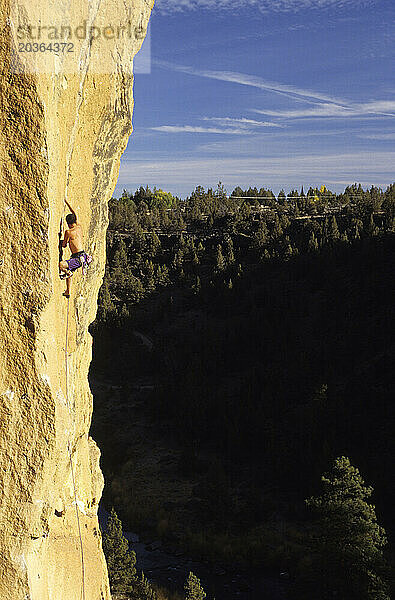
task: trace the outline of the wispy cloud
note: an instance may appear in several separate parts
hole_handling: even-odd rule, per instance
[[[310,9],[340,9],[345,7],[371,5],[374,0],[156,0],[156,10],[163,13],[193,11],[200,10],[231,11],[233,12],[248,8],[252,8],[262,13],[275,12],[295,12]]]
[[[221,125],[228,126],[241,126],[247,128],[273,127],[276,128],[283,128],[286,126],[283,124],[270,121],[259,121],[252,119],[242,118],[220,117],[204,117],[203,120],[215,122]]]
[[[192,125],[164,125],[151,127],[150,130],[165,133],[175,134],[182,133],[214,134],[231,135],[250,135],[263,128],[284,128],[286,125],[269,121],[261,121],[253,119],[224,117],[204,117],[200,120],[207,122],[215,123],[215,127],[200,126]]]
[[[198,69],[188,66],[171,63],[166,61],[157,60],[153,63],[163,68],[187,74],[251,87],[287,96],[297,100],[302,100],[305,102],[311,102],[314,104],[318,102],[330,102],[328,103],[343,105],[345,101],[331,95],[308,89],[302,88],[295,86],[267,80],[257,76],[238,72],[228,71],[220,71],[205,69]]]
[[[363,139],[376,140],[384,141],[386,140],[390,141],[391,140],[395,140],[395,133],[374,133],[370,134],[362,134],[357,137],[359,137]]]
[[[318,91],[278,82],[269,81],[257,76],[238,72],[197,69],[189,66],[180,65],[163,61],[155,61],[160,67],[187,74],[251,87],[265,91],[286,96],[295,101],[313,105],[307,108],[282,110],[260,109],[253,109],[256,113],[272,117],[284,119],[317,118],[337,118],[382,116],[389,117],[395,116],[395,100],[373,100],[363,103],[352,102],[335,96]]]
[[[268,116],[280,118],[302,118],[325,117],[345,117],[352,116],[355,114],[352,108],[347,106],[341,106],[331,103],[324,103],[309,108],[298,110],[293,109],[277,111],[278,110],[262,109],[253,109],[256,113]]]
[[[299,110],[289,110],[275,111],[267,109],[253,109],[256,113],[273,117],[284,118],[320,118],[333,117],[337,118],[376,116],[380,116],[395,117],[395,101],[375,101],[366,103],[353,103],[346,106],[341,106],[331,103],[323,103],[310,108]]]
[[[202,127],[185,125],[181,126],[165,125],[154,127],[149,128],[154,131],[162,132],[167,133],[190,133],[213,134],[236,135],[244,134],[248,134],[253,133],[245,128],[230,128],[232,129],[222,128]]]

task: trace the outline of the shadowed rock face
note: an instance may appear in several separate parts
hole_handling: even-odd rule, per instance
[[[132,59],[141,46],[152,5],[144,0],[71,0],[65,2],[46,0],[0,0],[0,228],[0,600],[81,600],[83,583],[86,600],[110,600],[109,586],[96,513],[104,482],[99,467],[99,450],[89,435],[92,401],[87,378],[91,354],[91,341],[87,329],[95,316],[98,292],[105,268],[105,231],[107,224],[107,204],[115,186],[121,156],[132,129]],[[67,388],[65,359],[67,300],[61,296],[65,285],[58,278],[58,236],[60,220],[66,213],[64,197],[72,204],[85,231],[85,250],[95,258],[85,278],[79,271],[73,278],[69,310]],[[42,37],[46,44],[53,40],[44,37],[57,26],[97,26],[102,39],[74,39],[74,50],[68,57],[60,51],[19,52],[20,35],[26,38],[27,26],[41,24],[49,27]],[[124,25],[125,36],[104,36],[104,28]],[[74,493],[77,498],[84,562],[82,569],[80,541]]]

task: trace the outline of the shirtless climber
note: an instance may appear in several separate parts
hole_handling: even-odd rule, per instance
[[[82,227],[77,221],[77,217],[75,212],[68,202],[65,200],[66,204],[72,213],[66,216],[66,220],[68,228],[65,232],[63,241],[61,239],[61,248],[66,248],[68,244],[72,255],[69,260],[60,260],[59,265],[61,279],[66,279],[66,290],[63,294],[66,298],[70,298],[71,277],[76,270],[81,267],[87,267],[93,259],[83,251],[83,234]]]

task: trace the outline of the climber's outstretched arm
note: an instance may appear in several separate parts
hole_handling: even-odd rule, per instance
[[[71,213],[75,215],[76,218],[76,214],[74,210],[68,202],[66,199],[65,202],[68,208],[70,209]]]

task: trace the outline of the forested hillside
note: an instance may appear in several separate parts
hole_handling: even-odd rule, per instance
[[[313,520],[304,500],[319,490],[320,478],[336,457],[347,456],[375,489],[374,502],[380,522],[392,537],[394,500],[393,457],[395,453],[393,401],[395,344],[393,337],[395,321],[395,183],[383,191],[374,187],[365,191],[357,183],[336,196],[324,187],[275,196],[269,189],[236,189],[229,198],[221,185],[215,190],[198,188],[184,201],[162,191],[143,188],[111,201],[107,271],[100,295],[98,317],[92,329],[94,336],[93,378],[111,380],[122,385],[126,395],[135,378],[148,377],[153,384],[143,407],[154,428],[165,428],[179,457],[177,471],[180,482],[191,482],[192,495],[167,508],[154,503],[139,512],[132,501],[140,482],[135,480],[131,490],[119,490],[134,456],[124,434],[122,445],[114,441],[114,429],[122,425],[119,415],[105,427],[97,420],[95,434],[103,450],[103,465],[108,479],[107,499],[115,503],[131,526],[149,529],[164,521],[162,536],[207,559],[286,568],[297,581],[308,580]],[[133,413],[125,413],[123,426],[133,421]]]

